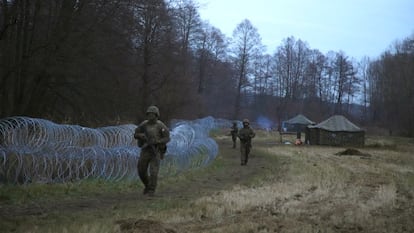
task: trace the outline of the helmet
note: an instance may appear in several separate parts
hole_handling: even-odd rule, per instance
[[[149,106],[146,112],[146,114],[150,113],[154,113],[158,118],[160,114],[159,115],[159,111],[158,107],[154,106]]]
[[[248,119],[243,119],[243,124],[250,124],[250,123]]]

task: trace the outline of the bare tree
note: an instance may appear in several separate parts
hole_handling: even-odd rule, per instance
[[[309,77],[310,57],[311,51],[306,43],[300,40],[296,40],[293,36],[283,40],[282,44],[277,49],[274,56],[275,61],[274,76],[278,83],[277,96],[279,97],[276,105],[278,110],[277,113],[277,117],[280,121],[288,117],[293,113],[290,112],[302,112],[304,108],[304,99],[307,95],[310,76]]]
[[[179,56],[181,64],[180,65],[183,73],[182,75],[187,79],[193,81],[196,76],[196,69],[192,69],[193,67],[193,51],[196,50],[196,44],[200,33],[202,33],[202,25],[200,17],[198,10],[199,4],[193,0],[172,0],[170,3],[170,7],[172,8],[172,12],[174,23],[175,28],[177,32],[177,39],[179,44],[180,50],[180,56]]]
[[[304,97],[313,99],[317,99],[322,100],[322,87],[323,89],[322,83],[323,83],[322,79],[324,78],[323,74],[325,66],[325,56],[318,50],[313,50],[309,52],[308,60],[309,58],[308,64],[306,67],[305,76],[304,93]]]
[[[205,91],[207,84],[207,78],[211,75],[211,71],[214,70],[214,64],[220,61],[220,57],[222,57],[225,53],[226,45],[225,41],[224,36],[219,30],[206,23],[205,23],[202,31],[198,35],[195,48],[195,58],[197,62],[198,71],[197,74],[198,79],[197,84],[197,91],[200,95]]]
[[[163,0],[140,0],[134,1],[133,10],[133,15],[135,19],[135,34],[131,35],[131,39],[134,40],[136,51],[137,61],[137,65],[139,68],[139,73],[137,79],[137,84],[140,90],[137,96],[138,102],[143,111],[148,105],[157,103],[157,94],[165,83],[167,76],[163,71],[163,66],[161,58],[162,51],[167,45],[171,43],[174,37],[172,34],[172,22],[169,15],[167,7]],[[167,49],[164,53],[168,51]]]
[[[362,104],[364,109],[363,112],[363,122],[366,122],[368,118],[369,103],[370,103],[369,97],[370,97],[369,93],[369,89],[371,88],[369,84],[369,67],[370,61],[369,57],[364,56],[359,63],[359,69],[361,77],[362,87]]]
[[[196,40],[197,34],[202,31],[200,29],[202,24],[198,10],[199,6],[195,1],[191,0],[175,0],[171,2],[171,6],[174,10],[173,14],[175,19],[176,28],[178,32],[178,38],[180,42],[181,51],[183,56],[187,56],[190,51],[192,43]]]
[[[227,65],[228,40],[220,30],[212,26],[204,21],[201,33],[198,33],[195,42],[195,62],[198,72],[196,72],[197,82],[195,83],[200,100],[198,109],[202,108],[202,110],[209,114],[219,114],[223,116],[232,117],[228,112],[229,102],[233,106],[234,98],[234,85],[231,74],[232,70],[229,65]],[[220,102],[216,100],[220,98]]]
[[[253,63],[254,56],[262,51],[263,47],[261,43],[261,39],[258,33],[257,28],[254,27],[249,20],[245,19],[239,24],[237,26],[233,33],[233,52],[235,68],[237,71],[237,90],[235,104],[234,115],[234,119],[237,119],[239,116],[241,108],[241,96],[243,88],[245,88],[250,84],[249,77],[252,73],[251,66]]]
[[[348,95],[352,95],[354,89],[353,87],[358,83],[354,83],[356,71],[354,69],[352,64],[346,55],[342,52],[337,52],[333,67],[335,83],[336,85],[334,86],[333,93],[336,98],[335,103],[335,113],[339,114],[343,112],[342,105],[344,102],[344,98]]]
[[[271,100],[272,92],[273,88],[272,69],[272,57],[267,54],[257,54],[253,62],[253,86],[252,91],[254,95],[253,109],[258,113],[269,116],[272,114],[269,107]]]

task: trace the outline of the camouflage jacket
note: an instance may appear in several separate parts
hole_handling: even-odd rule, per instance
[[[145,120],[135,129],[134,138],[138,140],[138,146],[144,149],[148,146],[166,147],[166,145],[170,140],[170,135],[168,127],[161,121],[159,120],[155,121],[157,122],[152,123],[147,120]],[[162,149],[164,148],[159,148]]]
[[[242,143],[251,143],[251,139],[255,137],[255,133],[251,127],[244,127],[239,130],[238,135],[239,138]]]
[[[231,135],[237,136],[238,132],[238,127],[236,126],[232,126],[231,128],[231,132],[230,130]]]

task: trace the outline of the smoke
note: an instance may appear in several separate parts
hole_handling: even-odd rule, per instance
[[[267,130],[271,130],[275,125],[275,123],[273,122],[268,118],[264,116],[259,116],[256,121],[258,125],[262,128]]]

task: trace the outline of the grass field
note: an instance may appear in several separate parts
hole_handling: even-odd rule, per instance
[[[277,133],[260,131],[254,140],[252,153],[247,166],[240,166],[239,151],[231,148],[231,139],[218,131],[213,134],[220,147],[219,155],[209,167],[188,171],[172,177],[160,177],[157,195],[150,199],[141,194],[142,185],[137,181],[108,182],[96,180],[86,180],[79,183],[55,184],[41,184],[25,186],[0,186],[0,232],[10,232],[207,232],[370,232],[414,232],[414,139],[405,138],[370,136],[366,138],[366,147],[352,148],[361,153],[336,155],[350,148],[283,144]],[[293,142],[295,135],[283,135],[283,141]]]

